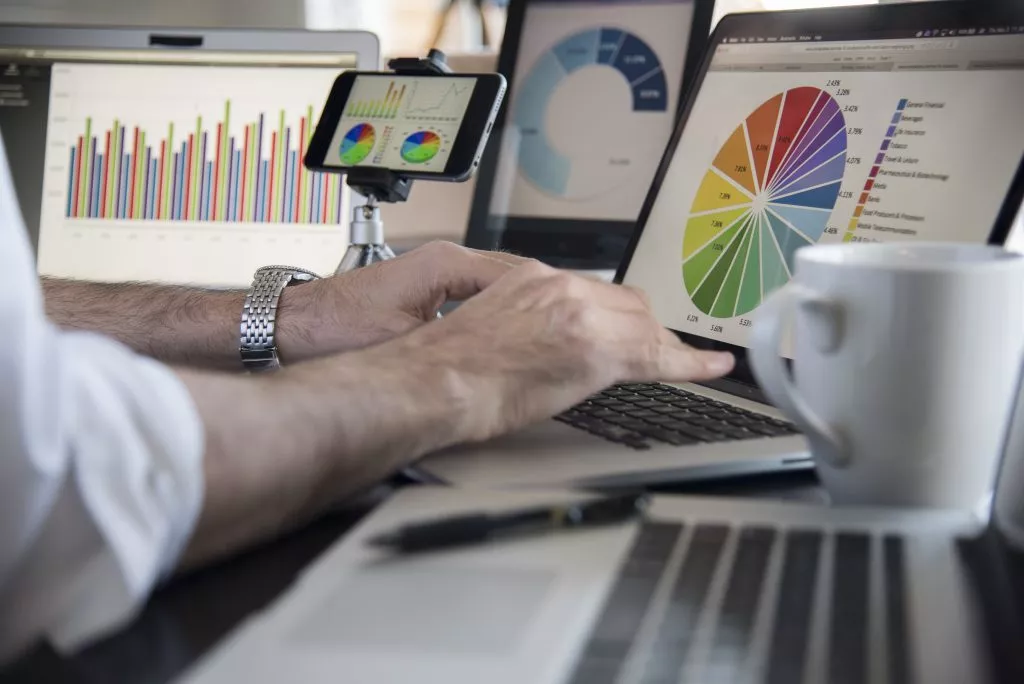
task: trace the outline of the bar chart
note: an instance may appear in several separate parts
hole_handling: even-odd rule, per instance
[[[394,119],[397,115],[406,91],[406,85],[398,87],[393,79],[389,84],[386,94],[383,98],[375,99],[361,99],[352,102],[346,110],[345,115],[350,117],[369,118]]]
[[[48,120],[37,268],[51,276],[109,281],[138,280],[237,287],[248,285],[255,268],[270,263],[295,264],[321,273],[333,270],[348,242],[349,194],[340,175],[307,172],[303,163],[312,131],[337,73],[337,69],[144,64],[64,64],[53,68]]]
[[[244,122],[241,135],[231,134],[231,100],[225,101],[221,120],[206,123],[200,115],[189,131],[176,131],[174,123],[168,123],[163,136],[115,118],[103,131],[94,128],[94,118],[86,117],[84,130],[69,150],[67,192],[65,216],[71,219],[105,219],[320,224],[341,222],[340,177],[311,173],[301,164],[310,136],[314,113],[311,105],[298,120],[298,127],[287,124],[284,109],[272,117],[262,112],[255,121]],[[268,143],[270,154],[263,154]]]

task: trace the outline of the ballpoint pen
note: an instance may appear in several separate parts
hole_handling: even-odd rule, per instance
[[[567,528],[596,526],[623,522],[643,513],[649,504],[649,495],[636,493],[568,503],[519,509],[502,513],[474,513],[440,518],[422,523],[412,524],[369,538],[367,543],[373,546],[387,548],[397,552],[406,553],[479,543],[500,536],[523,534]]]

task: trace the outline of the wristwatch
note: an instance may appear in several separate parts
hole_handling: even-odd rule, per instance
[[[275,341],[275,333],[277,309],[280,297],[285,287],[318,279],[320,276],[310,271],[294,267],[275,265],[262,267],[256,271],[242,310],[240,330],[240,353],[243,366],[247,370],[256,372],[279,369],[281,365]]]

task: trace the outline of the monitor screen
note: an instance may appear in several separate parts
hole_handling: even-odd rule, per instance
[[[343,188],[339,177],[307,173],[302,165],[303,152],[332,83],[342,69],[356,67],[356,54],[224,51],[60,49],[40,48],[0,48],[0,125],[26,225],[37,242],[38,266],[41,275],[108,281],[143,280],[223,286],[248,284],[255,269],[268,263],[292,263],[322,272],[333,270],[346,246]]]
[[[1018,34],[971,29],[954,33],[923,31],[904,39],[827,40],[820,36],[729,38],[717,48],[653,203],[622,282],[646,290],[659,321],[673,330],[745,348],[750,340],[751,318],[765,297],[792,278],[796,250],[812,244],[909,240],[987,242],[1024,154],[1024,26]]]
[[[688,62],[695,67],[710,16],[710,4],[693,0],[529,0],[522,3],[521,30],[506,36],[501,68],[510,81],[509,101],[483,164],[467,241],[473,246],[505,247],[567,266],[610,267],[620,259],[674,126]],[[698,21],[701,28],[695,42],[689,39]]]
[[[419,172],[443,172],[475,89],[477,79],[469,77],[430,77],[375,75],[358,75],[354,82],[323,166],[351,167],[356,166],[382,167],[395,170],[408,169]]]

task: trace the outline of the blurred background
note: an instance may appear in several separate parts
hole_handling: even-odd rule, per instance
[[[497,48],[503,31],[505,2],[501,0],[172,0],[0,0],[0,22],[86,23],[134,25],[310,28],[314,29],[363,28],[379,34],[384,55],[418,54],[434,44],[450,52],[471,52]],[[715,20],[728,12],[789,9],[874,3],[888,0],[718,0]]]

